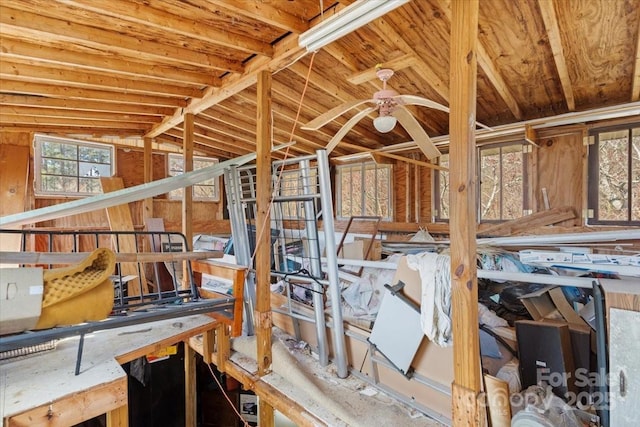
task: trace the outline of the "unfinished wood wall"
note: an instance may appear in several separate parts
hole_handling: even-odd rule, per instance
[[[194,202],[193,210],[194,214],[193,228],[195,233],[217,234],[231,232],[227,221],[223,220],[222,202]],[[144,173],[143,150],[118,147],[116,151],[116,175],[122,177],[126,188],[144,183]],[[110,229],[105,209],[94,211],[38,223],[36,227],[45,227],[67,229]],[[154,197],[154,217],[165,218],[165,230],[181,232],[181,201],[168,200],[165,194]],[[30,167],[26,195],[25,206],[29,209],[36,209],[63,203],[72,199],[61,197],[50,197],[34,196],[33,191],[33,167]],[[0,132],[0,144],[19,147],[32,147],[33,134],[25,132]],[[162,153],[153,153],[153,180],[161,179],[166,177],[166,155]],[[129,204],[135,230],[144,230],[143,208],[141,200]],[[0,206],[8,202],[6,197],[0,195]],[[33,149],[30,148],[30,164],[33,165]]]
[[[431,180],[432,178],[431,169],[418,165],[401,161],[396,161],[393,166],[393,193],[394,204],[393,209],[394,214],[393,217],[395,222],[426,223],[431,221],[432,204],[431,193]],[[427,161],[423,156],[415,156],[416,160]]]

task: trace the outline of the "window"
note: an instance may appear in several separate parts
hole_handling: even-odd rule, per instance
[[[434,170],[434,186],[436,194],[434,200],[434,221],[447,221],[449,218],[449,170]],[[449,169],[449,154],[443,154],[438,157],[438,164],[442,167]]]
[[[640,225],[640,124],[621,127],[595,130],[591,133],[595,142],[589,147],[589,208],[593,210],[593,218],[588,221],[593,224],[632,225]]]
[[[309,171],[309,176],[306,189],[302,174],[300,168],[280,170],[279,167],[275,172],[277,178],[278,195],[284,197],[288,197],[300,196],[306,194],[319,194],[318,188],[317,167],[311,167]],[[305,217],[304,202],[300,201],[282,202],[277,204],[283,219],[299,219]],[[318,199],[314,199],[313,204],[317,206]]]
[[[359,164],[339,166],[337,170],[337,218],[348,218],[352,216],[380,216],[384,219],[392,220],[392,194],[391,185],[392,169],[391,165],[381,165],[372,162]]]
[[[192,186],[194,201],[219,201],[219,177],[215,177]],[[169,176],[177,176],[184,173],[184,161],[182,156],[177,154],[168,154]],[[218,159],[199,157],[193,157],[193,171],[198,170],[219,163]],[[169,192],[169,199],[175,200],[183,198],[183,187]]]
[[[112,176],[115,170],[114,159],[114,147],[109,145],[70,140],[42,135],[35,135],[35,177],[36,181],[35,190],[38,195],[67,195],[83,196],[102,193],[99,178]]]
[[[479,171],[480,179],[479,192],[480,210],[479,221],[492,221],[511,220],[521,217],[525,208],[524,203],[525,185],[524,181],[525,173],[525,159],[522,142],[489,146],[479,147]]]
[[[524,178],[526,174],[526,157],[523,151],[523,142],[488,145],[478,148],[478,171],[480,179],[478,188],[479,198],[479,221],[498,221],[509,220],[521,217],[526,209],[526,183]],[[449,171],[437,170],[434,174],[434,187],[435,191],[434,204],[434,221],[448,221],[450,213],[449,196],[450,182]],[[439,157],[439,165],[446,168],[450,168],[449,155],[444,154]]]

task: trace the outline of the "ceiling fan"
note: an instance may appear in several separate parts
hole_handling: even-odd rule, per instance
[[[365,103],[375,104],[359,112],[350,119],[345,124],[327,144],[326,149],[329,154],[335,148],[346,134],[364,117],[377,110],[379,115],[373,121],[373,125],[379,132],[384,133],[392,131],[398,122],[402,125],[423,153],[430,159],[440,156],[440,152],[431,140],[418,121],[405,106],[410,105],[418,105],[443,111],[448,113],[450,108],[431,100],[413,95],[399,95],[396,91],[387,88],[387,82],[394,74],[393,70],[384,68],[377,70],[376,74],[383,84],[382,89],[374,94],[372,99],[356,100],[346,102],[328,111],[300,128],[307,130],[316,130],[328,123],[349,110]]]

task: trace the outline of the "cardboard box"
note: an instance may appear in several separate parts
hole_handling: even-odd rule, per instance
[[[564,294],[561,287],[547,286],[537,291],[521,296],[520,299],[527,310],[534,320],[549,319],[564,320],[571,324],[585,326],[586,322],[583,319],[573,308],[569,303]]]
[[[43,293],[43,269],[38,267],[28,268],[0,268],[0,335],[22,332],[31,329],[36,326],[41,313]]]

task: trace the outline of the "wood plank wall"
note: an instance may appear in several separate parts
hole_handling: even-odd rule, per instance
[[[193,225],[195,234],[230,234],[230,229],[228,222],[223,220],[223,202],[193,202],[194,218]],[[122,177],[126,188],[144,183],[144,151],[132,148],[116,148],[116,175]],[[44,227],[68,229],[110,229],[105,210],[98,210],[81,214],[38,223],[37,227]],[[180,232],[182,227],[181,220],[181,200],[168,200],[166,194],[154,198],[154,215],[165,219],[165,230]],[[60,197],[35,197],[30,184],[28,188],[26,206],[35,209],[63,203],[71,199]],[[32,146],[33,135],[29,133],[13,132],[0,132],[0,144],[5,144],[19,146]],[[166,155],[161,153],[153,153],[153,180],[166,178]],[[140,230],[144,229],[143,210],[143,201],[129,203],[135,230]],[[33,168],[30,168],[28,182],[33,182]],[[33,150],[31,150],[31,164],[33,164]]]

